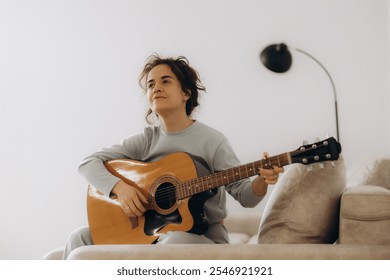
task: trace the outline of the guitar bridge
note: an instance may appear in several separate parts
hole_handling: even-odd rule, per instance
[[[129,217],[130,222],[132,226],[132,230],[133,229],[137,228],[139,224],[138,222],[138,218],[133,217]]]

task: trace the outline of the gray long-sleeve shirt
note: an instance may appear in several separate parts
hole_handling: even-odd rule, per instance
[[[218,131],[202,123],[195,121],[192,125],[184,130],[172,133],[166,132],[159,126],[145,127],[144,132],[127,138],[121,141],[121,143],[103,149],[87,157],[79,164],[78,169],[79,173],[91,184],[108,196],[114,186],[120,179],[108,172],[104,165],[105,161],[116,159],[125,158],[147,162],[159,160],[165,156],[175,152],[186,152],[204,159],[207,163],[212,173],[238,166],[240,163],[231,146],[226,137]],[[225,186],[226,191],[239,202],[243,207],[254,207],[260,202],[262,198],[255,195],[252,189],[252,183],[250,179],[245,179]],[[219,187],[215,196],[207,200],[204,207],[204,212],[208,219],[210,224],[217,223],[225,218],[227,214],[226,207],[226,198],[224,188]]]

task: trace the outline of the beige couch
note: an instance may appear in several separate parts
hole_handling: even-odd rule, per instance
[[[269,199],[261,217],[257,215],[229,215],[225,221],[225,225],[229,233],[231,244],[215,245],[204,244],[194,245],[187,244],[145,245],[96,245],[79,248],[70,253],[69,259],[232,259],[390,259],[390,158],[378,160],[367,168],[366,176],[361,185],[345,187],[345,178],[343,161],[335,168],[325,168],[308,172],[301,167],[293,167],[285,173]],[[63,252],[59,249],[48,253],[44,259],[60,259]]]

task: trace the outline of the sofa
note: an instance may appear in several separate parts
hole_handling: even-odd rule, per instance
[[[381,158],[367,165],[359,182],[352,185],[347,183],[343,158],[342,157],[336,162],[336,166],[326,163],[308,170],[306,166],[295,164],[286,169],[268,199],[262,213],[244,214],[232,213],[224,220],[224,224],[229,233],[230,244],[196,244],[122,245],[94,245],[77,248],[70,254],[68,259],[108,260],[113,259],[122,260],[187,259],[257,259],[280,260],[339,259],[390,260],[390,158]],[[47,253],[43,259],[62,259],[62,247]]]

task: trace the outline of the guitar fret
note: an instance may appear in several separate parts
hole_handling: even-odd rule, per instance
[[[208,182],[207,177],[204,177],[204,190],[207,190]]]
[[[189,193],[187,185],[186,185],[184,189],[185,196],[188,197],[190,196],[190,193]]]
[[[229,180],[234,181],[234,171],[232,169],[228,169],[230,170],[227,170]]]
[[[183,197],[182,192],[182,188],[185,183],[184,181],[183,183],[182,183],[177,187],[176,191],[176,195],[178,199],[181,199]]]
[[[254,176],[257,172],[255,170],[253,166],[253,164],[250,164],[246,166],[250,167],[249,168],[248,177]]]
[[[207,190],[209,185],[209,179],[206,175],[205,180],[205,190]]]
[[[243,172],[244,172],[243,168],[241,167],[239,167],[238,170],[240,180],[244,178]]]
[[[252,164],[246,164],[245,166],[247,174],[246,178],[247,177],[250,177],[254,175],[255,174],[251,165]]]
[[[196,180],[195,189],[196,187],[196,192],[199,193],[200,192],[200,188],[198,180]]]
[[[190,191],[190,186],[188,183],[185,188],[185,189],[187,196],[191,196],[192,195]]]
[[[186,183],[184,182],[182,182],[177,188],[177,195],[178,199],[182,199],[183,197],[182,189],[184,184]]]
[[[187,197],[188,196],[186,184],[184,184],[182,188],[183,196],[183,197]]]
[[[192,196],[193,194],[192,190],[191,185],[188,185],[186,189],[187,189],[189,196]]]
[[[223,182],[223,177],[220,171],[219,173],[218,171],[217,176],[217,184],[219,185],[223,185],[223,184],[224,180]],[[220,181],[219,183],[218,181],[218,176]]]
[[[222,174],[223,179],[222,183],[223,181],[223,185],[227,184],[229,176],[228,178],[228,172],[224,171],[219,172]]]
[[[219,184],[219,178],[218,180],[219,175],[217,174],[213,174],[212,178],[211,187],[216,186],[220,185]]]
[[[204,191],[203,180],[204,179],[200,179],[198,182],[199,188],[201,191]]]
[[[191,184],[188,184],[188,187],[187,185],[186,190],[188,194],[188,196],[192,196],[194,194],[191,187]]]

